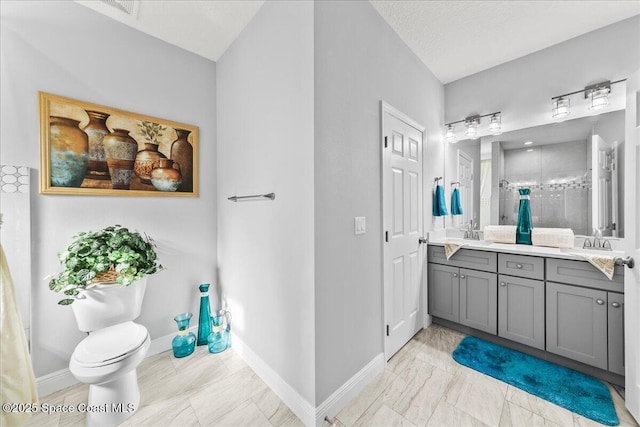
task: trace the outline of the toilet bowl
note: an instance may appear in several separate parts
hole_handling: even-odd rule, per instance
[[[140,395],[137,379],[136,368],[143,360],[150,346],[150,337],[147,330],[144,326],[129,321],[95,331],[78,344],[71,357],[69,368],[74,377],[80,381],[89,384],[89,394],[86,407],[87,425],[105,427],[118,425],[134,413],[140,402]]]
[[[138,409],[140,398],[136,369],[146,355],[150,346],[150,337],[146,328],[132,321],[139,316],[145,287],[144,281],[127,286],[113,284],[102,284],[86,291],[71,305],[80,330],[91,333],[77,345],[70,359],[69,370],[78,381],[89,384],[89,394],[86,405],[82,404],[78,407],[78,411],[86,412],[86,422],[89,427],[109,427],[118,425],[132,415]]]

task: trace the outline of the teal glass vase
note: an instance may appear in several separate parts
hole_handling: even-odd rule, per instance
[[[174,319],[178,325],[179,333],[172,339],[172,346],[174,357],[179,358],[188,356],[194,352],[196,340],[196,337],[194,333],[189,331],[189,326],[192,315],[191,313],[182,313],[174,317]]]
[[[207,339],[211,332],[211,319],[209,297],[209,292],[208,292],[210,284],[200,284],[199,288],[201,295],[199,318],[197,342],[197,346],[206,345],[208,343]]]
[[[229,348],[231,343],[230,328],[230,313],[226,311],[220,311],[219,314],[211,317],[211,333],[208,338],[208,348],[210,353],[219,353]]]
[[[531,237],[532,221],[530,203],[530,188],[520,188],[519,190],[520,198],[518,216],[516,231],[516,244],[525,244],[530,245],[532,244]]]

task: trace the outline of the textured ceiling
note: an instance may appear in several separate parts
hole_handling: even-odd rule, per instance
[[[413,1],[372,1],[372,4],[403,40],[427,66],[442,83],[447,83],[526,55],[585,33],[635,15],[640,14],[640,1]]]
[[[492,1],[372,1],[374,7],[441,82],[447,83],[520,57],[640,13],[640,0],[624,1],[605,0],[573,1],[504,1],[500,0]],[[134,28],[177,46],[212,60],[217,61],[258,11],[265,1],[235,0],[165,0],[161,1],[111,0],[75,0],[82,4]],[[133,4],[134,13],[130,16],[105,2],[117,3],[121,2]]]

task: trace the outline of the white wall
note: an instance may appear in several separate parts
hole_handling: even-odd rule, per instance
[[[98,104],[200,126],[200,198],[66,196],[33,194],[32,199],[32,297],[33,359],[36,376],[41,376],[67,367],[70,356],[75,346],[85,335],[78,331],[70,308],[57,305],[59,295],[50,291],[43,277],[58,270],[57,252],[63,249],[75,233],[116,223],[146,232],[157,240],[160,259],[168,270],[149,277],[146,296],[139,322],[148,328],[152,338],[172,334],[176,329],[172,316],[183,311],[197,312],[199,302],[198,283],[215,280],[216,250],[216,160],[215,63],[142,34],[73,2],[34,1],[22,2],[1,1],[0,74],[1,110],[0,156],[2,163],[33,167],[32,185],[37,186],[39,163],[38,90]]]
[[[409,49],[369,3],[361,1],[315,2],[315,288],[316,406],[320,404],[349,379],[383,351],[381,189],[380,100],[384,100],[427,128],[427,144],[425,152],[425,224],[427,230],[432,229],[430,189],[434,174],[442,173],[443,158],[442,147],[443,86]],[[366,216],[367,234],[355,236],[353,227],[355,216]]]
[[[234,320],[233,329],[240,339],[312,406],[314,399],[314,241],[313,80],[314,76],[313,37],[313,4],[309,2],[290,2],[270,1],[265,3],[247,27],[217,63],[218,157],[218,241],[220,282]],[[228,196],[257,194],[275,192],[275,201],[234,202],[227,201]]]
[[[445,123],[460,120],[474,113],[485,114],[502,110],[502,128],[506,131],[540,125],[551,121],[551,98],[582,89],[587,85],[606,80],[614,81],[626,78],[640,67],[640,15],[638,15],[520,58],[445,85]],[[586,101],[581,93],[571,98],[572,112],[568,119],[591,114],[586,109]],[[612,110],[624,108],[625,84],[612,85]],[[486,128],[486,119],[480,126]],[[463,126],[459,124],[458,128],[462,130]]]

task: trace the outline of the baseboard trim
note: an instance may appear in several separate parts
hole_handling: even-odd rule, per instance
[[[337,390],[316,408],[315,426],[318,427],[323,424],[325,417],[332,418],[366,387],[376,376],[383,372],[385,366],[384,353],[379,353],[375,358],[348,380]]]
[[[78,382],[70,372],[68,368],[65,368],[43,376],[36,378],[36,383],[38,396],[42,397],[71,386],[77,384]],[[145,358],[170,350],[172,347],[171,343],[175,334],[170,334],[156,338],[151,341],[149,349]],[[197,334],[197,326],[193,326],[189,330]]]
[[[36,378],[36,383],[38,396],[42,401],[42,397],[78,383],[78,382],[74,376],[70,372],[68,368],[67,368]]]
[[[269,387],[291,410],[306,426],[311,426],[315,425],[316,415],[315,407],[310,403],[294,389],[288,383],[248,346],[242,340],[232,333],[233,350],[238,354]]]

